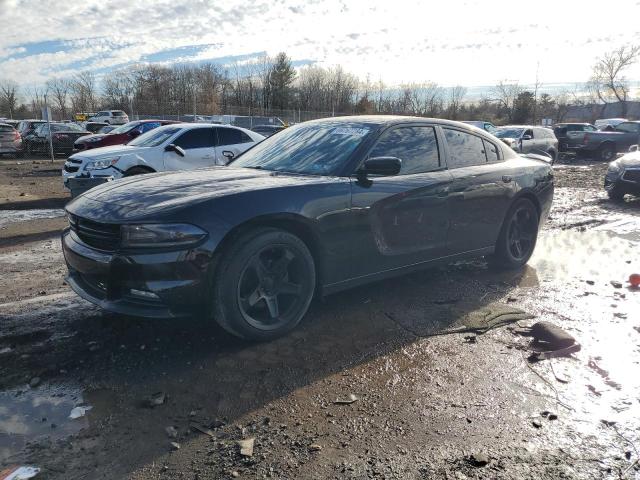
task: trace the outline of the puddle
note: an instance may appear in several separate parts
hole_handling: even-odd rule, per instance
[[[628,276],[636,270],[640,261],[640,252],[638,248],[638,243],[625,238],[626,236],[637,237],[638,233],[620,234],[608,231],[610,227],[606,225],[592,227],[583,233],[569,230],[548,232],[539,237],[534,254],[528,264],[537,271],[540,278],[547,280],[569,279],[576,280],[596,279],[602,277],[605,282],[616,280],[624,283]]]
[[[28,210],[0,210],[0,227],[3,227],[12,223],[20,222],[37,219],[45,219],[65,216],[65,211],[62,209],[30,209]]]
[[[49,388],[42,386],[36,389],[16,390],[0,392],[0,462],[4,462],[12,456],[23,449],[28,442],[47,437],[53,440],[63,438],[78,432],[89,424],[87,417],[72,420],[68,418],[72,409],[83,402],[83,397],[81,391],[71,388],[61,387]]]

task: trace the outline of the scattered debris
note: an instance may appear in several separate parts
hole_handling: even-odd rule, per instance
[[[542,423],[539,419],[535,419],[533,420],[532,421],[532,425],[536,428],[542,428]]]
[[[333,404],[351,404],[357,401],[359,399],[354,394],[350,394],[345,398],[338,398],[337,397]]]
[[[147,397],[147,398],[145,402],[146,406],[150,408],[154,408],[154,407],[162,405],[166,402],[167,396],[164,392],[157,392]]]
[[[72,409],[69,415],[70,420],[71,419],[76,419],[85,416],[86,412],[91,410],[93,406],[77,406]]]
[[[32,466],[12,466],[0,471],[0,480],[25,480],[33,478],[37,476],[41,472],[40,468]]]
[[[215,435],[213,431],[200,425],[195,423],[191,423],[190,426],[191,428],[204,434],[207,435],[212,438],[215,438]]]
[[[528,334],[534,338],[532,345],[535,348],[540,348],[543,350],[535,350],[528,359],[531,361],[539,361],[563,356],[567,356],[581,350],[581,345],[577,343],[574,337],[558,326],[550,322],[542,321],[535,324],[530,328]]]
[[[240,449],[240,455],[247,457],[253,456],[255,438],[250,438],[237,441],[237,443]]]
[[[309,447],[309,451],[313,452],[317,452],[322,450],[322,446],[318,444],[311,444]]]
[[[586,280],[586,283],[590,285],[594,285],[595,283],[595,281],[591,280]]]
[[[175,451],[179,450],[180,448],[180,444],[176,442],[170,442],[171,449]]]
[[[472,454],[469,458],[470,463],[474,466],[479,467],[483,467],[489,464],[490,462],[490,458],[486,454],[481,452],[477,452],[477,453]]]
[[[618,281],[612,280],[610,283],[614,288],[619,289],[623,287],[623,285],[622,283]]]
[[[640,274],[636,273],[629,275],[628,283],[629,282],[631,286],[631,287],[635,289],[640,287]]]
[[[165,431],[168,437],[172,439],[176,439],[178,435],[178,432],[176,428],[172,426],[167,426],[165,429]]]

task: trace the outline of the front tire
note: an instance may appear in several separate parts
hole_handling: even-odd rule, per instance
[[[234,242],[224,251],[213,278],[213,315],[219,325],[233,335],[252,341],[266,341],[282,336],[297,326],[307,312],[315,291],[316,273],[313,257],[304,242],[291,233],[273,228],[259,228],[247,233]]]
[[[552,165],[556,162],[557,158],[558,155],[554,149],[551,149],[547,152],[551,158],[551,165]]]
[[[516,269],[525,265],[533,253],[537,239],[539,224],[538,212],[534,204],[526,198],[521,198],[514,203],[507,213],[497,240],[495,251],[489,262],[494,266],[504,269]]]
[[[610,199],[617,202],[621,202],[623,201],[626,194],[623,190],[621,190],[619,186],[615,185],[608,189],[607,192]]]

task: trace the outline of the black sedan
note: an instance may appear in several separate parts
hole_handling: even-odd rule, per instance
[[[640,152],[637,145],[631,147],[630,152],[609,164],[605,178],[604,187],[611,199],[617,201],[622,201],[627,194],[640,196]]]
[[[523,266],[534,251],[539,227],[548,215],[553,195],[552,168],[543,161],[521,157],[484,131],[461,123],[421,118],[376,116],[335,118],[303,123],[289,128],[251,148],[228,166],[127,178],[92,189],[67,205],[70,226],[61,236],[69,273],[68,284],[82,297],[113,312],[153,318],[174,318],[197,314],[211,315],[226,330],[245,339],[264,340],[279,336],[296,326],[305,315],[314,294],[325,295],[364,283],[463,258],[489,256],[492,263],[509,269]]]
[[[90,134],[86,130],[74,123],[42,123],[37,126],[32,133],[23,138],[24,147],[27,154],[49,154],[52,147],[55,154],[62,154],[69,155],[72,153],[74,142],[79,138]]]

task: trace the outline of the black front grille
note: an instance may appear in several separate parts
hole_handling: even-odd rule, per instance
[[[640,182],[640,170],[626,170],[623,176],[623,180],[636,182]]]
[[[86,244],[97,249],[105,251],[114,251],[118,248],[120,241],[120,226],[116,224],[101,223],[92,221],[72,215],[69,215],[69,221],[71,228],[82,241]]]
[[[76,172],[80,169],[79,168],[78,166],[71,166],[67,164],[64,165],[64,170],[67,172],[71,173]]]
[[[86,144],[84,143],[79,143],[75,142],[73,146],[75,150],[84,150],[86,146]]]

